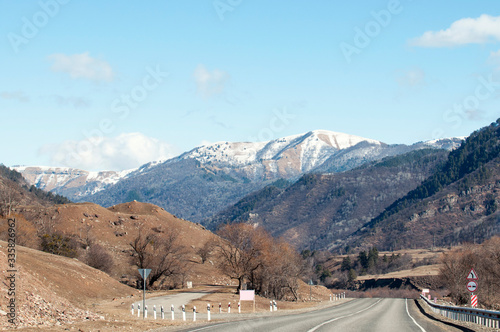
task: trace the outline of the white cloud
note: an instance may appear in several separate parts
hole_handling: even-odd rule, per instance
[[[396,80],[400,86],[411,87],[420,87],[426,85],[425,78],[425,72],[420,68],[416,67],[408,70],[404,70],[398,71],[397,75]]]
[[[224,91],[226,82],[228,81],[230,77],[228,73],[219,69],[215,69],[210,72],[204,65],[200,64],[194,71],[194,77],[197,88],[197,91],[202,97],[207,98],[217,94],[220,94]]]
[[[57,104],[59,106],[64,107],[69,105],[75,108],[86,108],[90,106],[90,103],[88,99],[81,97],[66,97],[59,95],[53,95],[52,97]]]
[[[55,72],[63,72],[69,74],[72,79],[76,79],[81,78],[96,81],[104,81],[108,82],[113,80],[114,74],[110,65],[105,61],[91,57],[87,51],[86,53],[70,55],[60,54],[53,54],[48,57],[53,62],[51,70]]]
[[[464,18],[453,22],[449,28],[445,30],[435,31],[427,31],[420,37],[410,40],[410,45],[424,47],[449,47],[470,44],[482,44],[490,42],[500,41],[500,17],[495,17],[484,14],[477,18]]]
[[[12,100],[16,100],[20,102],[29,102],[30,100],[30,98],[23,93],[25,92],[17,91],[11,92],[3,91],[5,92],[0,92],[0,97],[4,99]]]
[[[93,137],[79,141],[66,141],[60,144],[43,146],[38,153],[49,156],[51,164],[55,166],[63,166],[77,168],[87,170],[123,170],[137,167],[152,161],[168,159],[177,155],[177,150],[171,145],[154,138],[148,137],[140,133],[123,133],[116,137]]]

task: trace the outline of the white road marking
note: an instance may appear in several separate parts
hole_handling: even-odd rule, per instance
[[[320,324],[309,330],[307,331],[309,332],[313,332],[325,325],[340,319],[344,318],[349,317],[367,310],[379,303],[382,299],[379,299],[377,302],[362,310],[355,312],[351,314],[339,317],[326,321],[321,324]]]
[[[411,316],[408,310],[407,298],[406,300],[405,298],[406,310],[406,311],[408,315],[416,325],[420,328],[422,332],[426,332],[426,330],[417,323],[415,319]]]

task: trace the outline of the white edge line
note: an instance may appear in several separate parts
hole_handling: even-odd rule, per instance
[[[406,311],[408,315],[416,325],[420,328],[422,332],[426,332],[426,330],[416,322],[416,321],[410,314],[408,308],[407,299],[405,299],[406,309]]]
[[[317,330],[319,328],[325,325],[333,322],[340,319],[352,316],[359,313],[367,310],[379,303],[382,299],[379,299],[377,302],[364,309],[361,310],[348,315],[343,316],[332,319],[324,322],[320,324],[309,330],[307,331],[309,332],[313,332]]]

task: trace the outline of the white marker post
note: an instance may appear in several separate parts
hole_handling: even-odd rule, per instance
[[[241,313],[241,305],[239,301],[238,304],[238,313]]]
[[[228,306],[228,314],[230,314],[231,308],[231,304],[229,301]]]
[[[131,309],[131,314],[134,315],[134,304],[132,304]]]
[[[196,306],[194,306],[193,309],[193,322],[197,321],[196,320]]]
[[[273,304],[271,300],[270,302],[270,312],[274,311],[273,310]]]
[[[221,304],[220,302],[219,304],[219,314],[221,314],[222,313]]]
[[[138,304],[138,312],[137,310],[138,314],[138,317],[140,317],[140,304]]]
[[[186,318],[185,305],[182,305],[182,313],[183,321],[186,321]]]
[[[154,320],[158,319],[157,318],[157,315],[156,306],[155,304],[153,308],[153,312]]]
[[[171,308],[171,318],[173,322],[174,319],[174,306],[172,303]]]
[[[144,314],[144,318],[147,318],[148,314],[148,309],[146,304],[145,306],[144,309],[145,307]]]
[[[164,312],[164,308],[165,307],[161,306],[161,319],[164,320],[165,319]]]
[[[211,319],[210,305],[211,304],[207,303],[207,316],[209,322]]]

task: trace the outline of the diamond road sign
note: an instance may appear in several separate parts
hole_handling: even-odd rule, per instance
[[[138,269],[139,273],[144,280],[146,280],[151,271],[151,269]]]

